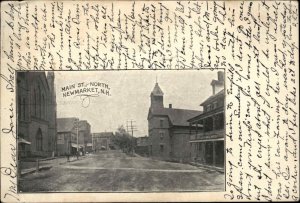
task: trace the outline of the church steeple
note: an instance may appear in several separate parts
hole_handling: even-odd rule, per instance
[[[154,86],[153,92],[152,90],[150,97],[151,97],[151,108],[158,109],[164,108],[163,101],[163,96],[164,94],[158,84],[156,80],[155,88]]]

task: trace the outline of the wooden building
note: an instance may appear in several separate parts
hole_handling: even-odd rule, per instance
[[[57,147],[58,155],[73,155],[77,153],[77,151],[81,152],[83,154],[87,151],[92,151],[89,149],[92,141],[91,132],[91,127],[89,123],[85,120],[79,120],[79,118],[71,117],[69,118],[58,118],[57,121]]]
[[[218,72],[218,80],[213,80],[211,84],[212,85],[213,95],[200,104],[202,105],[204,110],[203,113],[190,119],[189,118],[190,127],[194,129],[196,127],[196,132],[191,132],[190,136],[191,156],[191,161],[206,165],[224,168],[224,139],[225,135],[224,126],[224,117],[225,119],[224,110],[224,102],[225,98],[224,85],[224,79],[223,72]]]

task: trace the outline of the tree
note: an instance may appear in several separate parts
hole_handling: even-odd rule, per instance
[[[127,132],[126,131],[123,125],[122,125],[118,127],[117,131],[113,137],[112,142],[119,147],[123,152],[128,153],[133,153],[133,150],[135,146],[135,138],[133,137]]]

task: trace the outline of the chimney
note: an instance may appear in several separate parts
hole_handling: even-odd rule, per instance
[[[224,72],[222,71],[218,71],[218,80],[221,81],[219,82],[224,81]]]
[[[218,80],[212,80],[211,84],[212,88],[212,91],[213,95],[214,95],[220,91],[220,90],[224,88],[224,72],[222,71],[218,71]]]
[[[172,104],[169,104],[169,108],[172,109]]]

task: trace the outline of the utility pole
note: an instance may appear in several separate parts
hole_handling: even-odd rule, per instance
[[[131,119],[131,126],[132,136],[133,138],[133,124],[132,126],[133,121]]]
[[[127,133],[129,133],[130,130],[132,137],[134,137],[134,131],[137,131],[137,126],[133,124],[137,121],[131,120],[129,121],[127,121]],[[131,153],[134,153],[134,140],[136,139],[131,139],[131,145],[130,150],[131,148]],[[129,122],[130,125],[128,125]]]
[[[130,132],[133,138],[134,136],[133,132],[136,131],[137,131],[137,126],[133,124],[137,121],[132,120],[128,120],[130,121],[127,121],[126,125],[127,129],[127,131],[129,134]],[[129,122],[130,125],[128,125]]]
[[[75,123],[77,135],[77,154],[79,151],[79,120],[80,119],[76,118]]]
[[[94,152],[94,143],[93,134],[91,132],[92,142],[92,152]]]

